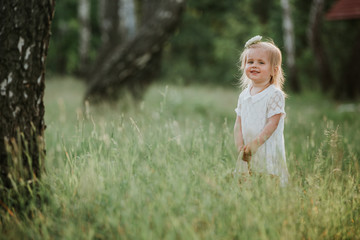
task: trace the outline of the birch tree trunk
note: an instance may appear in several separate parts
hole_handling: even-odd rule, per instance
[[[300,92],[300,86],[297,75],[297,71],[295,59],[296,54],[295,47],[295,42],[293,22],[291,16],[291,7],[289,1],[290,0],[281,0],[281,4],[283,12],[283,35],[285,47],[286,55],[286,59],[288,71],[288,76],[287,78],[290,84],[291,89],[296,92]]]
[[[334,80],[332,75],[330,69],[326,54],[323,45],[321,38],[321,27],[323,15],[324,0],[313,0],[310,13],[308,31],[307,30],[308,40],[310,45],[314,53],[317,65],[319,69],[320,75],[320,85],[323,92],[326,92],[330,90],[330,88],[334,86]]]
[[[78,16],[80,25],[79,40],[79,74],[82,75],[86,72],[89,64],[89,53],[91,32],[90,25],[90,4],[89,0],[79,0],[78,5]]]
[[[129,91],[135,99],[141,99],[145,90],[159,72],[161,55],[164,44],[177,27],[179,23],[185,4],[185,0],[165,0],[161,1],[153,0],[145,0],[142,4],[149,4],[147,9],[143,10],[149,18],[142,16],[142,22],[141,27],[136,33],[134,37],[124,42],[117,42],[112,48],[111,55],[102,61],[98,61],[98,65],[94,66],[96,70],[89,78],[89,84],[85,95],[85,99],[93,103],[104,101],[112,101],[116,100],[121,96],[122,90]],[[155,9],[150,15],[149,9]]]
[[[14,188],[16,184],[30,187],[39,178],[44,167],[43,162],[45,154],[44,135],[45,126],[44,119],[44,107],[43,100],[45,84],[45,63],[49,41],[51,23],[53,16],[55,0],[0,0],[0,97],[0,167],[1,187],[0,200],[7,196],[5,189]]]

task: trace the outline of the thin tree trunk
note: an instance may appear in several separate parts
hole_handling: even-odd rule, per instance
[[[295,60],[295,42],[293,22],[291,16],[291,7],[289,1],[290,0],[281,0],[281,3],[283,11],[283,25],[284,39],[286,54],[286,58],[288,70],[288,77],[287,77],[290,84],[291,89],[295,92],[299,92],[300,90],[300,86],[297,75],[297,70]]]
[[[102,46],[108,46],[111,41],[112,40],[117,39],[115,40],[120,40],[121,36],[121,31],[119,31],[120,27],[120,20],[119,16],[120,10],[120,0],[103,0],[101,1],[100,2],[100,22],[101,36]]]
[[[45,84],[45,63],[49,41],[51,23],[53,16],[55,0],[0,0],[0,97],[0,167],[1,185],[6,189],[11,189],[17,184],[31,185],[39,178],[44,167],[43,161],[45,156],[44,133],[45,128],[44,117],[44,107],[43,100]],[[6,191],[1,190],[0,199],[6,198]]]
[[[90,24],[90,4],[89,0],[79,0],[78,7],[78,16],[80,25],[79,40],[79,73],[81,77],[87,70],[89,63],[89,57],[90,39],[91,35]]]
[[[97,66],[97,71],[90,78],[89,84],[85,95],[85,99],[95,103],[104,100],[110,101],[115,100],[121,95],[121,90],[128,89],[135,99],[141,98],[145,90],[159,72],[160,58],[163,46],[168,38],[175,30],[178,25],[180,19],[186,2],[182,0],[173,1],[173,0],[161,1],[160,6],[156,8],[156,11],[149,15],[149,19],[142,18],[142,27],[139,29],[134,37],[123,44],[119,43],[113,48],[111,56]],[[154,0],[150,4],[160,4]]]
[[[327,92],[333,87],[335,83],[332,75],[330,69],[326,54],[323,45],[321,38],[321,27],[323,15],[324,0],[313,0],[309,19],[308,34],[308,38],[310,45],[313,50],[316,60],[317,65],[319,69],[320,75],[320,85],[323,92]]]
[[[100,4],[99,9],[99,14],[101,34],[101,46],[98,52],[97,57],[91,67],[89,73],[87,77],[87,81],[98,71],[98,67],[105,61],[109,58],[113,51],[115,46],[120,42],[122,42],[124,37],[122,27],[120,23],[120,17],[121,9],[120,11],[121,5],[120,6],[121,0],[102,0],[98,3]]]

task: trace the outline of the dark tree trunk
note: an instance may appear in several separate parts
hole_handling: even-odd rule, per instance
[[[49,41],[51,23],[53,16],[55,0],[0,0],[0,82],[1,87],[0,98],[0,168],[2,189],[10,189],[16,184],[23,183],[31,185],[40,176],[44,166],[43,162],[45,154],[44,135],[45,126],[44,119],[44,108],[43,99],[45,84],[45,63]],[[1,190],[0,198],[3,199],[5,192]]]
[[[108,44],[112,41],[111,40],[117,39],[118,40],[121,35],[119,29],[120,31],[120,25],[119,27],[120,21],[119,13],[120,5],[120,1],[118,0],[103,0],[99,1],[100,6],[99,9],[99,16],[100,22],[101,36],[102,46],[110,45]]]
[[[99,14],[101,34],[101,40],[102,44],[98,52],[98,55],[88,72],[87,81],[98,71],[98,67],[105,61],[109,58],[113,51],[114,47],[120,42],[122,42],[122,34],[120,26],[120,19],[119,15],[120,1],[118,0],[103,0],[98,2],[100,5],[99,10]]]
[[[308,33],[308,37],[310,45],[314,53],[316,60],[317,65],[319,69],[320,75],[320,82],[321,88],[323,92],[327,92],[334,87],[335,82],[331,73],[330,68],[325,51],[323,45],[321,38],[321,27],[323,15],[324,0],[313,0],[309,20]]]
[[[160,0],[156,1],[152,0],[140,0],[141,10],[141,25],[144,26],[152,17],[159,9],[161,2],[164,2],[164,0]]]
[[[141,28],[137,32],[133,38],[128,40],[123,43],[117,43],[112,49],[111,55],[95,66],[96,70],[89,78],[89,84],[84,99],[94,103],[101,101],[109,101],[116,100],[121,94],[121,90],[129,90],[132,95],[136,99],[141,98],[145,90],[159,72],[160,58],[164,44],[175,30],[179,23],[185,4],[185,0],[169,0],[163,1],[153,0],[143,2],[143,4],[151,4],[148,9],[154,9],[151,14],[145,11],[143,16],[149,16],[149,18],[142,18]]]
[[[342,71],[343,73],[341,77],[341,82],[340,80],[339,85],[336,89],[336,98],[341,99],[351,99],[353,100],[360,96],[360,75],[357,66],[360,66],[360,60],[359,56],[360,50],[360,32],[358,32],[355,40],[353,43],[353,50],[350,56],[345,63]]]

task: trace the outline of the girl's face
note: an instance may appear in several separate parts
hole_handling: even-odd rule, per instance
[[[248,49],[247,59],[245,65],[245,71],[246,75],[253,83],[254,84],[259,85],[266,84],[270,81],[272,72],[272,68],[270,62],[269,54],[264,49],[258,48]]]

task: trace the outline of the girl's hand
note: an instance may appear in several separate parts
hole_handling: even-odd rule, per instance
[[[242,160],[246,162],[250,162],[251,158],[251,153],[245,153],[244,151],[243,155]]]
[[[248,162],[250,162],[252,153],[251,152],[249,147],[248,149],[248,145],[245,145],[242,150],[242,160]]]
[[[247,156],[246,158],[243,148],[239,153],[238,158],[238,160],[247,161],[245,162],[251,161],[249,160],[251,159],[247,160]]]
[[[265,126],[263,130],[256,139],[244,146],[243,150],[244,152],[243,156],[243,160],[248,162],[251,160],[251,156],[255,154],[260,146],[265,143],[265,142],[273,133],[276,129],[280,120],[282,114],[281,113],[273,116],[269,118],[268,122]]]
[[[249,162],[251,160],[251,156],[255,154],[257,151],[259,147],[258,141],[255,140],[250,143],[244,146],[243,151],[244,151],[243,158],[244,161]]]

